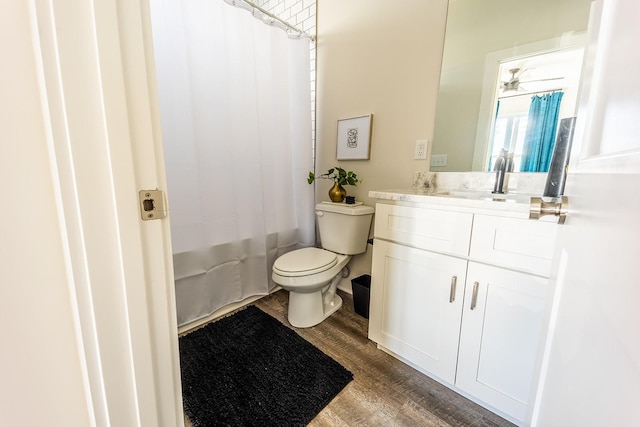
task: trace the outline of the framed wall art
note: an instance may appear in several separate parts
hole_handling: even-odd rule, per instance
[[[371,135],[373,114],[368,115],[338,120],[337,126],[338,130],[337,135],[337,160],[364,160],[369,159],[370,155]]]

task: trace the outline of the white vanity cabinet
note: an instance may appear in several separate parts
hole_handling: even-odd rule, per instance
[[[486,209],[479,211],[442,206],[431,207],[378,203],[376,207],[370,309],[369,337],[382,348],[443,383],[515,422],[524,420],[534,373],[547,295],[547,286],[555,242],[556,224],[488,214]]]

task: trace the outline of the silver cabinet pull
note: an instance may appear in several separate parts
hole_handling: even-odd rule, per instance
[[[456,288],[457,282],[457,276],[453,275],[451,279],[450,295],[449,302],[452,303],[455,301]]]
[[[477,280],[475,283],[474,281],[473,288],[472,299],[470,309],[473,310],[476,308],[477,302],[478,290],[479,286],[479,282]]]

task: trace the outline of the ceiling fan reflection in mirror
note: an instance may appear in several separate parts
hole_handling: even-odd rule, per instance
[[[530,83],[550,81],[557,80],[561,80],[565,77],[558,77],[544,78],[528,80],[520,80],[521,76],[531,69],[529,68],[522,70],[519,68],[512,68],[507,71],[511,74],[511,78],[509,80],[501,82],[501,88],[503,92],[529,92],[525,87],[520,86],[521,83]]]

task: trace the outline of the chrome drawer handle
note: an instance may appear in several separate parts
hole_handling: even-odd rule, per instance
[[[470,309],[473,310],[476,308],[477,302],[478,290],[479,286],[479,282],[477,281],[475,282],[474,283],[473,288],[472,299]]]
[[[451,279],[450,295],[449,302],[452,303],[455,301],[456,288],[457,282],[457,276],[453,275]]]

